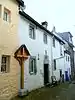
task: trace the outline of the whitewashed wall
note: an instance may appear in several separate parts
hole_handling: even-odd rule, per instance
[[[68,71],[68,75],[71,75],[71,66],[70,59],[71,61],[70,56],[70,55],[66,53],[65,54],[65,71]],[[66,55],[67,57],[67,62],[66,59]],[[68,58],[69,56],[69,60],[68,62]]]
[[[58,81],[60,78],[60,69],[62,69],[62,75],[64,72],[64,43],[62,46],[59,41],[60,40],[55,39],[55,47],[52,47],[53,53],[52,51],[53,55],[53,61],[55,58],[56,62],[56,70],[53,70],[53,75],[57,77],[56,78]],[[62,57],[60,54],[60,44],[62,47]]]
[[[43,39],[43,33],[45,32],[37,27],[37,29],[35,29],[36,37],[36,39],[34,40],[30,38],[29,37],[29,24],[30,22],[22,17],[20,17],[19,22],[18,37],[19,35],[19,45],[25,44],[30,53],[31,56],[36,56],[37,59],[38,59],[38,55],[39,53],[39,57],[40,59],[38,60],[37,61],[37,74],[35,75],[30,75],[29,72],[29,59],[26,61],[25,62],[24,73],[25,71],[24,76],[24,87],[25,89],[30,91],[31,90],[36,88],[41,87],[44,85],[44,61],[43,63],[44,58],[45,50],[47,50],[47,53],[49,57],[49,79],[50,79],[49,81],[51,82],[52,69],[51,64],[51,48],[52,42],[51,44],[52,39],[51,41],[51,37],[52,36],[48,35],[48,44],[44,44]]]

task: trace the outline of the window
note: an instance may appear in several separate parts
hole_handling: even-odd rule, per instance
[[[55,47],[55,38],[53,36],[53,47]]]
[[[31,39],[35,39],[35,30],[33,25],[30,25],[29,28],[29,36]]]
[[[56,70],[56,60],[54,58],[54,70]]]
[[[48,40],[47,42],[47,35],[48,34],[44,33],[43,38],[44,43],[47,44]]]
[[[66,57],[66,62],[67,60],[67,55]]]
[[[10,56],[3,55],[1,61],[1,72],[5,72],[3,73],[9,72],[10,62]]]
[[[68,57],[68,63],[69,61],[69,55]]]
[[[62,53],[62,43],[60,43],[60,56],[64,55]]]
[[[9,10],[5,8],[4,9],[4,13],[3,20],[9,22],[10,22],[11,16],[11,14]]]
[[[29,66],[29,71],[30,75],[35,74],[37,73],[36,62],[36,57],[30,57]]]

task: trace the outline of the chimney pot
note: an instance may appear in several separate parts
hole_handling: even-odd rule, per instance
[[[48,24],[48,23],[49,22],[45,21],[41,23],[43,27],[47,28]]]

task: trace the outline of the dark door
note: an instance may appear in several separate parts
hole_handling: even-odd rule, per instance
[[[47,85],[49,82],[49,65],[48,64],[44,64],[44,85]]]
[[[65,80],[68,81],[69,81],[68,72],[69,71],[65,71]]]

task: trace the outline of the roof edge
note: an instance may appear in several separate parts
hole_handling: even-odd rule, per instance
[[[65,42],[63,41],[58,37],[51,32],[47,29],[41,25],[30,16],[23,11],[19,11],[19,14],[27,19],[33,23],[37,26],[42,29],[48,33],[52,36],[53,36],[58,40],[64,43],[65,45]]]

